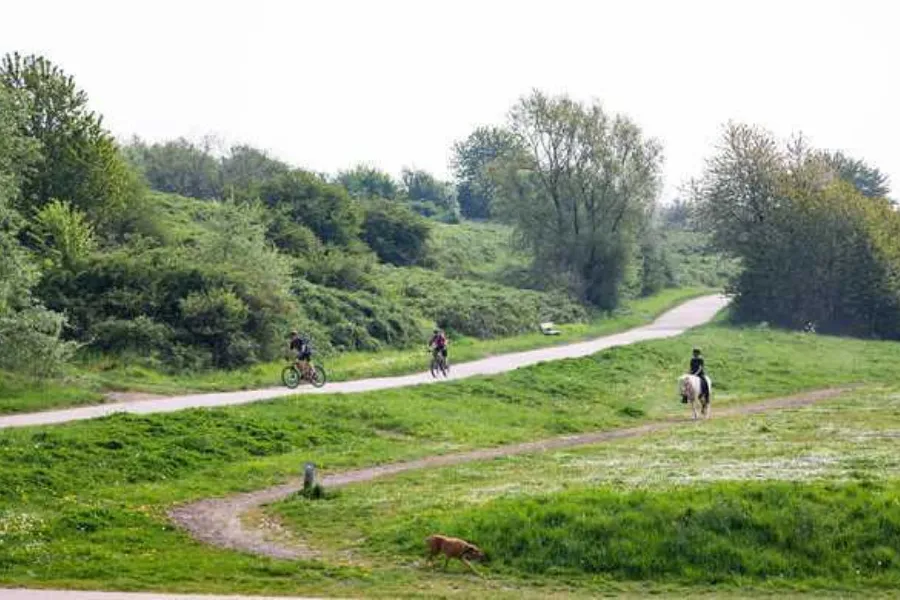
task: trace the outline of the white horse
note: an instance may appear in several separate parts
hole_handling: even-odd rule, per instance
[[[710,416],[711,379],[706,376],[708,394],[704,395],[700,392],[702,390],[700,377],[694,375],[686,374],[679,378],[679,392],[684,402],[691,402],[694,420],[698,419],[697,406],[698,399],[701,404],[701,414],[708,420]]]

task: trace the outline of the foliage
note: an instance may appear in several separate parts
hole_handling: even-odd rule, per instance
[[[20,205],[26,212],[39,209],[54,199],[65,201],[86,212],[97,222],[113,227],[118,219],[123,219],[140,192],[136,178],[120,154],[111,136],[103,129],[100,117],[87,109],[87,95],[76,86],[73,79],[43,57],[7,54],[0,65],[0,82],[6,89],[19,91],[26,96],[28,115],[19,128],[23,135],[39,144],[41,158],[24,176]]]
[[[268,207],[286,210],[291,219],[308,227],[315,233],[317,237],[327,244],[348,245],[357,238],[361,229],[363,215],[359,204],[353,201],[342,187],[326,182],[314,174],[300,170],[296,170],[278,176],[265,183],[261,189],[261,197]]]
[[[144,176],[152,189],[202,199],[221,197],[221,183],[218,163],[211,154],[212,139],[207,138],[198,145],[184,138],[180,138],[162,143],[147,144],[136,136],[124,150],[126,154]]]
[[[453,157],[451,165],[457,182],[460,209],[463,216],[474,219],[486,219],[492,217],[492,206],[496,192],[496,184],[489,172],[492,163],[498,159],[520,151],[513,136],[505,129],[494,127],[478,127],[464,140],[455,143],[453,147]]]
[[[394,202],[379,200],[372,200],[367,204],[363,227],[362,238],[375,252],[381,261],[399,266],[419,264],[424,260],[430,228],[429,223],[405,206]]]
[[[97,246],[92,225],[86,218],[85,214],[72,206],[69,202],[53,200],[38,211],[31,225],[30,234],[39,252],[57,268],[73,269],[88,258]]]
[[[373,167],[361,164],[350,170],[338,172],[336,182],[343,186],[351,196],[358,199],[375,198],[381,198],[389,200],[397,200],[401,193],[400,185],[388,174]]]
[[[434,217],[444,221],[454,223],[459,221],[460,213],[456,192],[452,184],[441,181],[425,170],[403,169],[402,176],[403,189],[406,199],[414,210],[427,217]]]
[[[34,155],[34,143],[22,134],[22,122],[27,118],[19,94],[0,88],[0,257],[0,368],[36,375],[47,375],[57,373],[75,348],[70,344],[61,343],[59,339],[65,320],[64,316],[49,311],[33,298],[32,291],[39,277],[39,271],[30,254],[18,243],[23,222],[13,205],[20,197],[20,185],[24,182]]]
[[[657,142],[643,138],[638,127],[624,116],[608,116],[598,104],[584,106],[564,96],[551,98],[537,91],[519,102],[510,113],[509,129],[526,152],[507,162],[501,169],[501,214],[515,226],[518,234],[535,257],[535,268],[550,282],[561,282],[578,297],[605,310],[616,306],[639,230],[648,218],[655,198],[661,161],[661,151]]]
[[[703,179],[696,186],[695,196],[703,220],[711,226],[715,246],[739,258],[743,269],[734,282],[736,318],[744,320],[770,322],[799,329],[810,321],[817,323],[818,330],[895,338],[900,336],[900,284],[895,273],[900,261],[900,218],[885,199],[868,198],[846,183],[831,176],[831,165],[799,141],[782,150],[774,138],[762,130],[742,125],[730,125],[718,154],[710,161]]]
[[[836,174],[840,178],[855,187],[859,193],[869,198],[886,198],[890,193],[888,177],[878,169],[867,164],[861,160],[850,157],[841,152],[826,152],[821,154],[825,162]]]
[[[453,334],[471,336],[479,338],[492,338],[534,330],[538,323],[549,320],[564,323],[580,322],[586,319],[586,313],[582,307],[564,295],[517,289],[490,283],[467,280],[448,280],[436,273],[422,269],[397,269],[385,268],[381,279],[386,287],[398,296],[398,301],[410,306]]]

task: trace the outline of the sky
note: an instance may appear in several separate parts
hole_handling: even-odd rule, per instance
[[[878,167],[900,188],[898,78],[900,10],[887,1],[726,0],[629,1],[371,0],[212,2],[198,0],[126,2],[29,0],[5,3],[0,28],[0,52],[41,53],[71,73],[117,138],[136,134],[150,141],[214,134],[224,143],[247,142],[297,166],[331,172],[363,162],[397,174],[407,165],[448,176],[452,144],[480,125],[502,124],[512,103],[534,88],[600,102],[611,112],[625,113],[664,145],[666,160],[663,200],[672,199],[686,180],[700,174],[728,120],[758,124],[783,137],[802,131],[817,148],[841,149]]]

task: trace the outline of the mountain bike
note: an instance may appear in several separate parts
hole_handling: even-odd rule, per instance
[[[282,381],[284,385],[291,389],[295,388],[303,382],[309,382],[313,387],[320,388],[325,385],[327,377],[324,368],[318,364],[315,365],[301,361],[297,361],[285,367],[282,372]]]
[[[439,373],[446,377],[449,375],[450,367],[448,359],[440,352],[436,350],[429,350],[433,356],[430,365],[430,371],[433,377],[437,378]]]

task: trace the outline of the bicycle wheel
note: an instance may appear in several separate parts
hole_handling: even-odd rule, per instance
[[[433,357],[430,364],[430,371],[433,378],[437,378],[438,371],[440,370],[439,364],[439,360],[437,357]]]
[[[443,358],[441,362],[441,369],[443,373],[444,377],[445,377],[449,376],[450,368],[449,359],[447,358]]]
[[[301,374],[297,368],[293,365],[289,365],[282,370],[282,381],[286,387],[293,389],[297,387],[301,380]]]
[[[325,385],[327,377],[324,368],[320,365],[313,365],[311,372],[311,376],[312,378],[310,382],[314,387],[319,388],[323,387]]]

